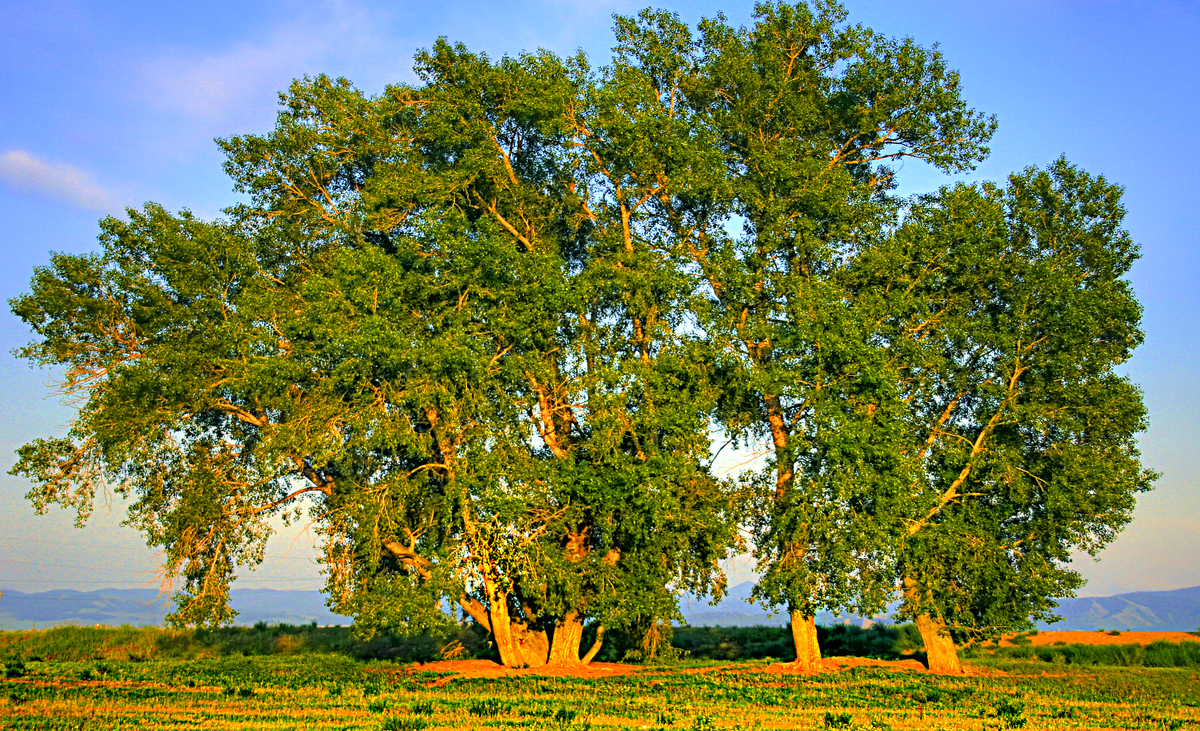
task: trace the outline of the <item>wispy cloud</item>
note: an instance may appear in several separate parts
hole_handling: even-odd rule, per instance
[[[390,45],[378,12],[372,14],[351,0],[329,0],[315,4],[255,39],[214,52],[201,53],[182,48],[145,60],[139,73],[141,93],[157,110],[180,115],[207,133],[222,133],[230,126],[260,123],[274,108],[277,93],[285,88],[290,80],[305,74],[332,71],[337,74],[366,60],[385,54]]]
[[[0,156],[0,180],[10,188],[31,193],[86,209],[115,212],[121,209],[117,196],[94,182],[86,172],[67,164],[45,161],[23,150],[11,150]]]

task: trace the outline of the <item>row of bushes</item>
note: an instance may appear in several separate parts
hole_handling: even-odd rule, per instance
[[[426,662],[446,656],[496,659],[487,635],[475,625],[442,632],[409,636],[381,633],[366,641],[355,637],[349,628],[260,624],[253,627],[232,627],[213,630],[172,630],[134,627],[106,628],[64,626],[49,630],[0,632],[0,658],[11,664],[32,660],[71,661],[178,659],[206,657],[305,654],[333,654],[360,660],[379,659]],[[632,632],[610,631],[597,658],[602,661],[654,661],[688,657],[693,659],[727,661],[771,658],[789,661],[794,655],[789,627],[671,627],[661,624],[656,627],[660,649],[652,656],[644,656],[645,638]],[[1020,645],[988,651],[982,648],[966,651],[964,655],[1076,665],[1148,667],[1200,667],[1200,642],[1173,643],[1162,641],[1147,645]],[[853,656],[892,659],[921,656],[923,646],[915,625],[876,625],[868,629],[846,625],[818,628],[818,641],[824,656]],[[590,646],[594,633],[585,631],[584,646]]]
[[[768,658],[790,660],[795,654],[790,628],[758,626],[754,627],[691,627],[675,628],[672,645],[687,652],[690,657],[700,659],[731,660]],[[915,624],[895,625],[877,624],[868,629],[851,625],[817,626],[818,643],[824,656],[849,656],[897,659],[924,649]]]
[[[0,632],[0,657],[57,661],[129,660],[140,661],[158,658],[184,659],[201,657],[306,654],[335,654],[363,660],[386,659],[423,662],[438,658],[446,649],[461,657],[481,657],[489,655],[490,642],[480,628],[473,626],[442,632],[407,636],[380,632],[368,640],[358,639],[348,627],[328,627],[260,624],[253,627],[229,627],[212,630],[172,630],[150,627],[137,628],[126,626],[117,628],[63,626],[48,630]]]
[[[0,657],[65,661],[180,659],[204,657],[304,654],[336,654],[358,659],[384,659],[426,662],[446,655],[495,659],[487,635],[474,625],[445,632],[407,636],[380,632],[367,641],[355,637],[350,628],[259,624],[253,627],[230,627],[211,630],[170,630],[157,628],[64,626],[48,630],[0,633]],[[659,623],[656,650],[647,657],[644,632],[609,631],[597,659],[603,661],[651,661],[684,657],[716,660],[791,659],[794,653],[790,631],[787,627],[671,627]],[[825,656],[862,656],[893,659],[922,648],[920,639],[913,625],[877,625],[867,630],[854,626],[818,627],[818,640]],[[584,646],[591,646],[594,630],[585,631]]]
[[[1187,641],[1176,643],[1158,641],[1148,645],[1130,644],[1094,645],[1077,644],[1001,647],[990,653],[993,657],[1004,659],[1021,659],[1068,665],[1142,667],[1200,667],[1200,642]]]

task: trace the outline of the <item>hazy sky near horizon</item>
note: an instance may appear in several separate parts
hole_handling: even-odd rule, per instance
[[[278,93],[295,77],[320,73],[347,77],[366,92],[377,93],[389,82],[413,82],[412,54],[442,35],[495,57],[543,47],[565,55],[582,48],[598,66],[609,56],[612,13],[633,14],[645,4],[630,0],[435,3],[297,0],[179,3],[78,0],[7,0],[0,9],[0,255],[0,294],[6,300],[26,290],[34,267],[48,263],[50,252],[94,252],[98,218],[150,200],[212,218],[236,200],[212,138],[270,129]],[[847,1],[850,18],[891,36],[912,36],[922,44],[938,43],[950,66],[960,70],[967,101],[1000,119],[990,158],[963,179],[1000,179],[1025,166],[1047,164],[1059,155],[1126,188],[1127,226],[1143,252],[1130,277],[1145,308],[1146,341],[1126,370],[1145,392],[1152,427],[1140,440],[1146,464],[1164,473],[1155,491],[1140,498],[1134,523],[1094,561],[1084,556],[1076,566],[1089,581],[1084,596],[1200,585],[1200,428],[1196,416],[1200,377],[1200,252],[1195,243],[1200,224],[1199,185],[1186,157],[1200,113],[1200,5],[1191,0],[1140,2],[1113,0],[913,0],[902,2]],[[88,526],[78,530],[61,510],[38,517],[23,499],[27,484],[6,474],[0,476],[0,588],[26,591],[138,586],[154,579],[155,556],[132,530],[121,527],[122,505],[100,505]],[[13,466],[16,448],[37,437],[61,433],[72,412],[47,396],[48,374],[32,370],[9,353],[30,337],[6,306],[0,316],[0,472]],[[240,578],[235,587],[319,588],[309,534],[295,526],[271,541],[265,566]],[[722,10],[734,24],[750,22],[751,2],[659,2],[691,23]],[[950,181],[919,164],[908,163],[900,173],[904,193],[923,192]],[[750,577],[744,558],[729,565],[734,582]]]

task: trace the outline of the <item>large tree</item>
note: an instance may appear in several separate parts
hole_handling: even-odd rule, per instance
[[[955,172],[981,160],[996,123],[969,108],[939,52],[849,25],[836,2],[759,4],[750,28],[706,19],[696,33],[664,11],[617,19],[614,61],[600,70],[543,51],[495,61],[442,41],[417,57],[418,85],[394,85],[375,98],[323,76],[294,83],[272,132],[223,140],[227,171],[249,201],[212,223],[152,206],[103,222],[99,254],[55,257],[12,308],[36,333],[23,355],[62,374],[61,390],[79,410],[67,436],[27,444],[13,472],[31,479],[34,506],[66,505],[85,520],[99,491],[111,488],[133,500],[129,520],[165,551],[165,574],[183,578],[174,620],[189,625],[229,620],[228,585],[239,569],[260,562],[274,516],[312,520],[322,536],[330,602],[364,630],[445,623],[451,602],[491,632],[503,662],[512,666],[581,662],[583,624],[647,627],[676,614],[676,593],[722,591],[718,560],[739,543],[735,522],[749,493],[761,601],[790,608],[798,664],[809,669],[819,657],[813,616],[821,609],[875,612],[902,586],[905,613],[917,619],[935,669],[956,670],[952,638],[1019,626],[1080,584],[1065,562],[1072,547],[1096,550],[1129,519],[1134,493],[1150,486],[1133,441],[1145,421],[1138,390],[1113,370],[1139,341],[1137,302],[1123,277],[1137,251],[1120,227],[1119,190],[1062,162],[994,186],[959,186],[909,204],[894,197],[896,160],[909,157]],[[767,445],[768,462],[740,489],[712,475],[710,433]]]
[[[798,665],[809,669],[819,657],[814,618],[819,609],[878,611],[891,591],[896,511],[905,505],[896,465],[903,450],[901,433],[884,413],[895,411],[895,364],[886,352],[879,323],[890,302],[853,285],[900,205],[888,195],[895,182],[889,163],[910,156],[951,172],[966,169],[983,156],[995,122],[966,107],[957,78],[936,51],[844,23],[845,13],[835,2],[758,4],[753,26],[734,28],[719,17],[701,23],[696,38],[671,15],[647,12],[623,25],[630,65],[658,78],[662,95],[675,101],[695,132],[676,146],[705,145],[705,154],[692,154],[705,172],[670,190],[660,206],[678,251],[705,286],[706,305],[696,313],[722,377],[718,422],[732,437],[770,444],[768,467],[756,482],[759,499],[750,525],[762,578],[755,592],[765,603],[789,607]]]
[[[545,52],[496,62],[441,42],[416,60],[422,86],[394,86],[375,99],[324,76],[294,84],[272,133],[226,139],[227,170],[252,201],[212,224],[150,206],[102,223],[102,254],[56,257],[12,307],[38,335],[23,355],[64,372],[60,390],[77,398],[78,413],[66,438],[38,440],[23,448],[14,472],[35,482],[29,496],[40,510],[55,502],[86,513],[106,484],[134,500],[129,517],[166,556],[165,572],[184,578],[173,620],[193,624],[229,620],[228,587],[238,568],[260,562],[273,515],[310,515],[323,539],[331,606],[355,616],[358,626],[420,628],[446,619],[441,600],[449,599],[491,632],[503,662],[513,666],[579,662],[583,622],[629,624],[676,614],[675,591],[721,591],[718,561],[735,539],[730,491],[708,473],[708,378],[693,337],[678,326],[695,286],[642,236],[640,172],[657,165],[652,152],[607,146],[602,115],[617,103],[580,58],[565,61]]]
[[[1028,627],[1031,618],[1051,618],[1055,597],[1070,596],[1084,582],[1070,566],[1071,550],[1099,551],[1131,518],[1136,493],[1150,489],[1155,475],[1142,467],[1135,437],[1147,424],[1140,391],[1119,369],[1143,338],[1139,326],[1141,310],[1126,275],[1139,252],[1122,225],[1121,189],[1060,159],[1044,170],[1031,168],[1010,177],[1007,185],[957,185],[917,201],[889,244],[877,250],[883,275],[863,287],[895,293],[889,343],[902,375],[899,388],[908,443],[904,458],[911,481],[909,509],[898,544],[901,615],[916,618],[933,670],[961,673],[953,638],[970,639]]]

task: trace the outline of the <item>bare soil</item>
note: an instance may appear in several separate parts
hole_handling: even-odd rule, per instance
[[[1140,644],[1144,646],[1159,641],[1176,642],[1191,641],[1200,642],[1200,636],[1187,632],[1133,631],[1123,631],[1116,634],[1099,631],[1043,631],[1028,637],[1033,646],[1052,645],[1058,642],[1069,644],[1102,645]],[[999,642],[1003,646],[1011,646],[1015,644],[1012,640],[1015,635],[1007,635]]]
[[[536,668],[519,669],[509,668],[489,660],[450,660],[426,663],[414,667],[413,672],[455,673],[443,677],[431,685],[431,687],[443,685],[451,679],[484,678],[531,675],[557,677],[598,678],[630,674],[642,671],[643,666],[594,662],[587,665],[571,666],[555,666],[549,665]]]
[[[413,667],[409,672],[427,672],[450,673],[431,683],[429,687],[437,687],[456,679],[506,677],[513,676],[536,676],[590,678],[611,677],[633,674],[653,669],[655,673],[662,673],[665,668],[623,664],[594,662],[585,666],[546,666],[522,669],[508,668],[489,660],[454,660],[430,662]],[[922,663],[914,659],[905,659],[892,661],[855,657],[832,657],[823,659],[817,673],[839,672],[852,667],[875,666],[897,671],[905,671],[925,673],[929,672]],[[755,672],[775,674],[798,674],[803,672],[790,663],[776,663],[766,667],[748,668],[740,664],[718,665],[704,667],[680,668],[673,671],[682,674],[702,674],[719,670],[739,672]]]
[[[537,676],[587,678],[613,677],[643,672],[648,667],[636,665],[594,662],[584,666],[547,666],[523,669],[508,668],[489,660],[473,660],[436,661],[416,666],[409,672],[426,672],[449,673],[431,684],[431,687],[440,686],[452,679],[483,678],[532,675]],[[1200,636],[1186,632],[1124,631],[1116,635],[1097,631],[1044,631],[1028,637],[1032,645],[1039,646],[1058,643],[1098,645],[1119,644],[1135,644],[1145,645],[1164,640],[1169,642],[1200,641]],[[855,667],[874,666],[896,671],[928,673],[928,669],[917,659],[885,660],[856,657],[829,657],[823,659],[818,673],[838,672]],[[683,668],[675,672],[690,674],[735,669],[739,671],[781,674],[797,674],[803,672],[790,663],[776,663],[763,668],[748,669],[737,665],[721,665],[698,668]],[[1000,646],[1013,646],[1013,634],[1001,639]],[[985,671],[967,666],[965,670],[969,674],[979,674]],[[654,672],[663,672],[660,666]]]
[[[824,657],[820,662],[817,673],[840,672],[850,668],[869,666],[880,667],[895,671],[904,671],[924,673],[929,673],[927,667],[916,659],[886,660],[857,657]],[[792,663],[776,663],[763,668],[758,672],[781,674],[807,674]]]

